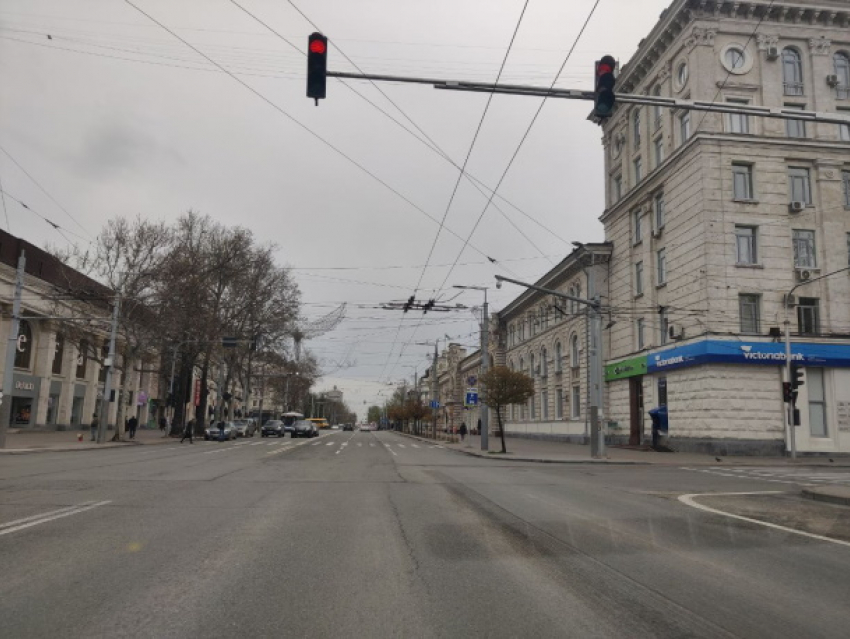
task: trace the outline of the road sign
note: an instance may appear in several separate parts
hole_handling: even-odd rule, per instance
[[[440,407],[440,404],[438,400],[431,400],[429,404],[430,408],[435,409]]]
[[[476,376],[472,375],[467,378],[467,382],[470,387],[475,386],[477,382],[477,380]]]
[[[473,406],[478,405],[478,391],[468,391],[466,394],[465,404]]]

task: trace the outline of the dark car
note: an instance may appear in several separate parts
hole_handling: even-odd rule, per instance
[[[315,425],[311,422],[307,420],[298,420],[293,425],[292,437],[305,437],[310,438],[318,436],[318,431]]]
[[[271,436],[284,437],[285,435],[284,425],[282,421],[278,420],[269,420],[261,427],[261,437],[269,437]]]
[[[353,424],[344,424],[343,429],[343,431],[354,431],[354,428]]]

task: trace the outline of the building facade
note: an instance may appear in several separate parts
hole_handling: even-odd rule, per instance
[[[645,411],[656,405],[668,406],[671,444],[677,449],[780,454],[786,451],[789,435],[781,388],[785,356],[780,337],[786,320],[786,296],[796,286],[788,311],[795,361],[805,366],[805,383],[799,396],[800,424],[795,430],[798,450],[809,453],[850,452],[850,275],[846,271],[818,279],[848,266],[850,247],[850,126],[732,115],[622,104],[604,124],[606,208],[602,216],[606,240],[611,243],[610,303],[613,322],[608,332],[607,418],[627,426],[633,444],[646,438]],[[746,1],[674,0],[622,70],[616,87],[624,93],[850,114],[850,5],[844,0]]]

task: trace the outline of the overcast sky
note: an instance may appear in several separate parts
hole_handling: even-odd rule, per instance
[[[447,336],[474,349],[478,328],[471,310],[427,315],[381,310],[379,304],[415,295],[473,306],[481,302],[481,293],[453,291],[452,284],[493,286],[495,272],[534,281],[571,250],[570,241],[602,241],[603,163],[600,129],[586,120],[590,103],[548,100],[499,190],[493,205],[464,179],[460,184],[427,268],[423,269],[455,186],[458,170],[421,140],[423,132],[458,165],[463,163],[488,98],[485,94],[439,91],[423,85],[380,84],[403,114],[369,83],[328,81],[328,98],[317,108],[305,96],[305,41],[314,28],[285,0],[132,0],[134,4],[240,78],[281,110],[277,110],[122,0],[0,0],[0,179],[3,189],[61,227],[60,232],[7,197],[0,225],[37,245],[90,241],[111,216],[138,214],[168,221],[193,208],[226,224],[247,226],[261,240],[277,244],[279,263],[291,268],[303,294],[305,315],[314,319],[346,301],[347,317],[336,330],[307,343],[327,373],[317,388],[340,387],[351,407],[363,414],[365,405],[382,401],[392,390],[387,384],[424,372],[430,347],[415,344]],[[342,51],[366,72],[486,81],[494,81],[525,3],[521,0],[294,0],[294,4],[330,38],[329,69],[352,70]],[[530,0],[500,81],[549,86],[596,0]],[[669,0],[602,0],[559,78],[558,86],[592,90],[593,61],[607,52],[626,62]],[[495,95],[471,155],[467,172],[494,188],[540,104],[540,98]],[[494,311],[522,291],[509,285],[489,293]],[[279,37],[241,10],[236,2],[278,32]],[[347,159],[306,130],[345,153]],[[480,218],[465,250],[460,250]]]

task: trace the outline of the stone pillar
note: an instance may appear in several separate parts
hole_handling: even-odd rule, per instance
[[[79,353],[78,346],[68,342],[66,337],[64,348],[61,374],[61,390],[57,412],[57,426],[62,427],[71,425],[71,412],[73,399],[77,360]],[[90,421],[91,415],[82,414],[82,424],[87,424],[86,418]]]
[[[53,356],[55,351],[55,329],[51,323],[43,323],[38,329],[34,351],[33,374],[41,379],[38,397],[36,399],[35,404],[33,425],[46,424],[52,371]]]

